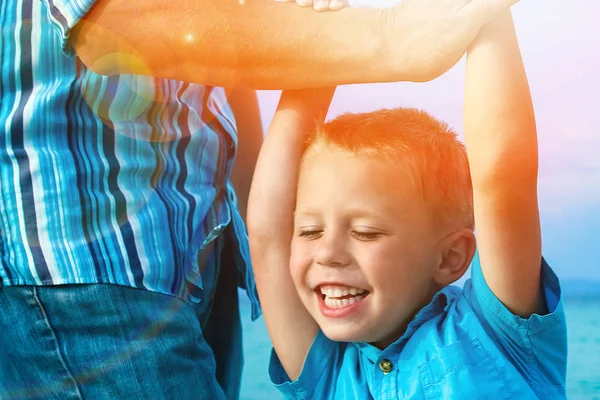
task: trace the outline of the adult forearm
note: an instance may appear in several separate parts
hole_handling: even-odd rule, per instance
[[[240,214],[246,220],[246,215],[249,192],[254,171],[257,159],[263,139],[263,131],[256,91],[237,88],[227,91],[228,102],[231,108],[236,121],[238,136],[238,150],[231,174],[231,180],[236,192]]]
[[[311,10],[267,0],[183,0],[173,3],[156,0],[101,0],[75,29],[73,44],[78,55],[89,68],[96,72],[107,75],[130,73],[229,87],[245,86],[257,89],[291,89],[398,80],[399,66],[391,66],[383,31],[384,9],[345,9],[337,12],[317,13]]]
[[[483,28],[479,36],[472,45],[467,56],[467,73],[465,93],[465,134],[473,182],[474,186],[502,189],[508,185],[513,190],[535,190],[538,164],[535,120],[531,96],[510,12],[506,13]]]

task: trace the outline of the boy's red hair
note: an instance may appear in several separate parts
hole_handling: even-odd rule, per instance
[[[446,125],[423,111],[410,108],[397,108],[357,114],[344,114],[329,122],[319,125],[307,143],[308,149],[319,150],[332,145],[355,154],[364,154],[375,157],[406,173],[425,203],[431,207],[435,219],[451,229],[474,228],[472,188],[467,157],[464,145],[457,138],[456,133]]]

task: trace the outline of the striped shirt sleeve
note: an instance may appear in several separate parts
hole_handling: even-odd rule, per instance
[[[45,4],[48,12],[48,16],[53,25],[54,30],[60,39],[63,53],[68,56],[74,56],[75,53],[70,43],[70,35],[71,31],[93,6],[97,0],[41,0]]]

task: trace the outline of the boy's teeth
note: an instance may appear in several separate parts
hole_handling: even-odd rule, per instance
[[[353,297],[338,299],[340,298],[331,298],[327,296],[324,298],[324,302],[327,307],[332,308],[341,308],[346,306],[351,305],[359,301],[366,296],[364,293]]]
[[[332,308],[339,308],[354,304],[366,296],[367,291],[362,289],[344,286],[321,286],[320,290],[324,297],[325,306]]]
[[[361,289],[353,287],[341,286],[321,286],[320,289],[321,293],[326,296],[332,298],[339,298],[350,295],[353,296],[358,294],[362,294],[366,292],[366,290]]]

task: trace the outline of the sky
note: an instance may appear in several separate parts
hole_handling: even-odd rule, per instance
[[[600,24],[596,18],[600,13],[600,2],[593,0],[523,0],[512,9],[522,54],[530,83],[538,128],[540,167],[538,189],[543,241],[543,255],[562,279],[600,280],[600,102],[597,98],[600,94]],[[444,75],[429,83],[398,83],[342,86],[338,88],[329,111],[328,119],[346,112],[365,112],[383,108],[406,106],[421,108],[449,124],[462,136],[462,114],[465,59]],[[280,91],[258,91],[263,126],[266,130],[273,116]],[[352,6],[392,6],[395,1],[351,1]]]

